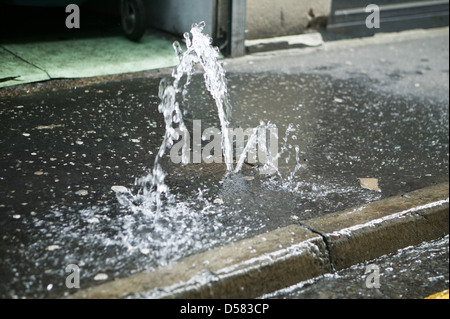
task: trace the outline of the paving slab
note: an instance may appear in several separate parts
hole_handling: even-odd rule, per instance
[[[12,85],[18,85],[31,82],[45,81],[50,79],[48,75],[43,71],[11,53],[0,46],[0,87]]]
[[[164,38],[161,34],[148,31],[139,43],[132,42],[120,35],[92,38],[78,38],[62,41],[50,41],[19,43],[8,43],[2,44],[3,50],[1,58],[2,67],[0,73],[0,78],[21,75],[20,82],[8,81],[0,83],[0,87],[58,78],[80,78],[136,72],[154,69],[159,69],[176,65],[177,61],[172,46],[172,39]]]

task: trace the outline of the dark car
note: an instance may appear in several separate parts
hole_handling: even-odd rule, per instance
[[[138,41],[143,35],[148,25],[148,18],[146,6],[144,0],[67,0],[0,0],[0,4],[19,6],[48,7],[64,7],[70,4],[83,5],[93,5],[99,7],[105,7],[112,8],[120,13],[121,23],[123,31],[126,37],[134,41]]]

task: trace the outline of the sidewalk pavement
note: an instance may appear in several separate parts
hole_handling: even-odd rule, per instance
[[[175,66],[177,62],[172,46],[173,38],[168,39],[158,33],[148,31],[139,43],[131,42],[120,34],[112,36],[74,39],[63,41],[31,42],[27,43],[0,43],[0,81],[0,88],[28,83],[45,81],[53,79],[72,78],[83,78],[134,72]]]

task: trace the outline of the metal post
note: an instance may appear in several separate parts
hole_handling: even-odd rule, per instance
[[[227,53],[232,57],[239,57],[245,55],[245,41],[246,19],[246,0],[229,0],[229,14],[230,18],[229,25],[228,48]]]

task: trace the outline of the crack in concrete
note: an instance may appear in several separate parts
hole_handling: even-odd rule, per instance
[[[331,268],[331,272],[334,273],[337,271],[334,265],[334,264],[331,252],[330,244],[328,239],[327,236],[320,232],[300,222],[299,221],[299,225],[303,227],[309,231],[322,237],[323,242],[324,242],[328,260]]]
[[[38,69],[43,72],[47,75],[49,79],[53,79],[52,78],[48,72],[44,69],[34,63],[27,60],[22,57],[14,52],[5,47],[6,46],[0,45],[1,48],[10,54],[24,62]]]

